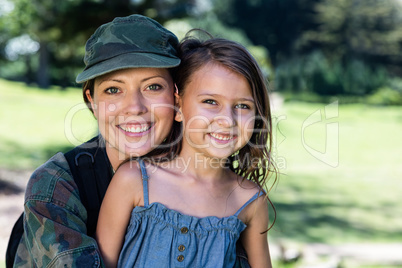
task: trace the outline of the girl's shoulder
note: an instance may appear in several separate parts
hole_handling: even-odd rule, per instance
[[[249,180],[241,178],[239,182],[238,192],[238,196],[245,207],[244,208],[239,215],[239,217],[242,221],[246,223],[250,221],[250,220],[256,212],[261,210],[261,208],[266,209],[266,192],[260,187],[255,183]]]
[[[141,167],[139,161],[136,161],[132,160],[127,162],[126,162],[120,166],[119,167],[116,171],[113,177],[112,182],[115,181],[116,183],[123,184],[129,186],[135,185],[138,184],[142,184],[143,175],[142,174]]]
[[[121,176],[122,175],[128,175],[126,174],[132,175],[141,174],[141,166],[140,161],[136,160],[129,160],[127,161],[122,163],[117,169],[115,173],[115,177],[117,175]]]
[[[130,161],[121,165],[116,171],[112,179],[108,188],[108,192],[113,193],[116,198],[124,198],[128,200],[132,200],[134,205],[142,205],[143,193],[143,185],[141,169],[138,161]]]

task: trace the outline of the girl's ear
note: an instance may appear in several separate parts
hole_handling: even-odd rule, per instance
[[[180,122],[184,121],[183,120],[182,115],[182,98],[177,94],[179,93],[175,92],[175,121]]]
[[[85,94],[91,105],[92,110],[94,113],[95,118],[96,116],[95,110],[95,105],[89,89],[86,89],[85,92]]]

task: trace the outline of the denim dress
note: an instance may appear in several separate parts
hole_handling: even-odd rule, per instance
[[[250,203],[264,193],[257,193],[247,202],[232,216],[221,218],[211,216],[200,218],[183,214],[168,208],[162,204],[157,202],[149,204],[148,189],[148,176],[145,169],[144,163],[140,161],[142,173],[144,197],[144,207],[138,206],[133,209],[118,263],[118,267],[193,267],[207,268],[228,267],[234,267],[236,256],[236,243],[239,238],[240,234],[247,226],[238,218],[239,213]]]

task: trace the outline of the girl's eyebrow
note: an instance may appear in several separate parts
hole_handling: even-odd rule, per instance
[[[202,93],[197,96],[199,97],[203,96],[218,97],[223,97],[222,95],[218,94],[216,94]],[[254,104],[254,99],[252,98],[240,98],[237,100],[246,101],[253,102]]]

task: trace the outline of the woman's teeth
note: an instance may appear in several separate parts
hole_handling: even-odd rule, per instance
[[[151,126],[147,125],[145,126],[120,126],[121,129],[127,132],[134,133],[139,133],[144,132],[150,129]]]

